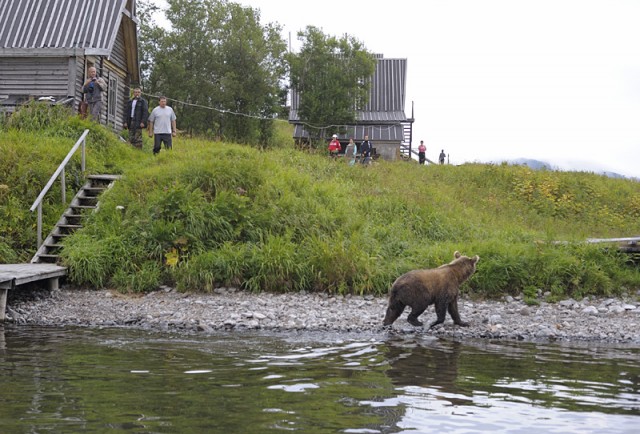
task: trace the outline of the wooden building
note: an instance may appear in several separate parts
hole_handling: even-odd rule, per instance
[[[368,135],[373,144],[377,155],[386,160],[393,161],[403,156],[408,157],[411,153],[413,110],[410,119],[406,116],[405,109],[407,66],[407,59],[384,58],[383,55],[376,55],[377,59],[376,69],[371,80],[370,96],[368,104],[361,110],[356,112],[356,123],[349,125],[344,125],[336,131],[327,131],[327,143],[333,133],[338,134],[343,150],[351,137],[358,144]],[[289,122],[294,124],[294,139],[298,142],[306,142],[309,138],[309,133],[300,119],[298,109],[301,95],[293,88],[291,94],[291,106],[289,116]]]
[[[76,110],[82,97],[82,89],[89,67],[94,66],[108,84],[107,92],[103,96],[102,123],[118,130],[122,127],[124,104],[128,100],[130,85],[139,83],[140,77],[137,44],[136,0],[0,0],[0,110],[13,111],[17,105],[33,99],[46,99],[61,104],[68,104]]]

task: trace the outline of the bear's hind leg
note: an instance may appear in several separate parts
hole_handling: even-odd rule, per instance
[[[418,316],[419,316],[425,311],[427,306],[425,305],[420,305],[416,306],[412,306],[412,310],[407,319],[408,322],[413,325],[418,327],[420,326],[424,326],[422,322],[418,320]]]
[[[398,301],[392,302],[390,300],[383,323],[383,326],[388,326],[392,324],[401,315],[404,310],[406,306],[404,303]]]

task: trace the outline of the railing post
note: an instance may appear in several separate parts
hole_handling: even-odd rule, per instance
[[[66,206],[66,182],[65,171],[64,166],[61,172],[61,179],[60,177],[61,183],[61,192],[62,204]]]
[[[86,139],[86,135],[84,139],[83,137],[81,148],[81,170],[84,174],[85,171],[86,163],[85,155]]]
[[[42,244],[42,203],[39,203],[37,210],[37,248],[39,249]]]

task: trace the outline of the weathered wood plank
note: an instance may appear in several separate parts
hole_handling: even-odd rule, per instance
[[[6,305],[8,289],[0,288],[0,322],[3,322],[5,319]]]
[[[622,242],[635,243],[640,242],[640,237],[624,237],[622,238],[613,238],[599,239],[595,238],[587,239],[586,242],[589,243],[596,243],[617,242]]]
[[[57,278],[66,275],[66,267],[62,267],[54,264],[41,264],[26,263],[22,264],[0,264],[0,287],[9,289],[11,286],[11,281],[16,286],[36,281],[47,280],[53,278]]]
[[[66,275],[66,267],[58,266],[54,264],[43,264],[23,263],[21,264],[0,264],[0,322],[5,321],[6,304],[7,296],[9,289],[13,289],[17,286],[28,283],[38,281],[46,281],[48,289],[55,290],[58,288],[59,277]]]

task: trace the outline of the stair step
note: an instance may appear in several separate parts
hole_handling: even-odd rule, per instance
[[[71,234],[57,233],[52,233],[51,236],[55,238],[64,238],[69,236]]]
[[[71,205],[68,207],[75,209],[95,209],[98,208],[94,205]]]
[[[85,191],[98,193],[102,192],[106,190],[106,187],[98,186],[92,186],[90,187],[83,187],[84,192]]]
[[[83,227],[82,225],[72,224],[61,224],[56,226],[60,228],[71,229],[79,229]]]
[[[105,182],[106,181],[111,182],[117,180],[121,178],[121,175],[113,175],[103,174],[97,175],[99,174],[95,174],[93,175],[89,175],[86,177],[90,180],[101,181]]]
[[[62,246],[64,245],[55,243],[56,244],[44,244],[45,248],[52,249],[58,249],[64,247]]]
[[[37,256],[41,259],[50,260],[56,261],[59,257],[59,255],[51,254],[41,254]]]

